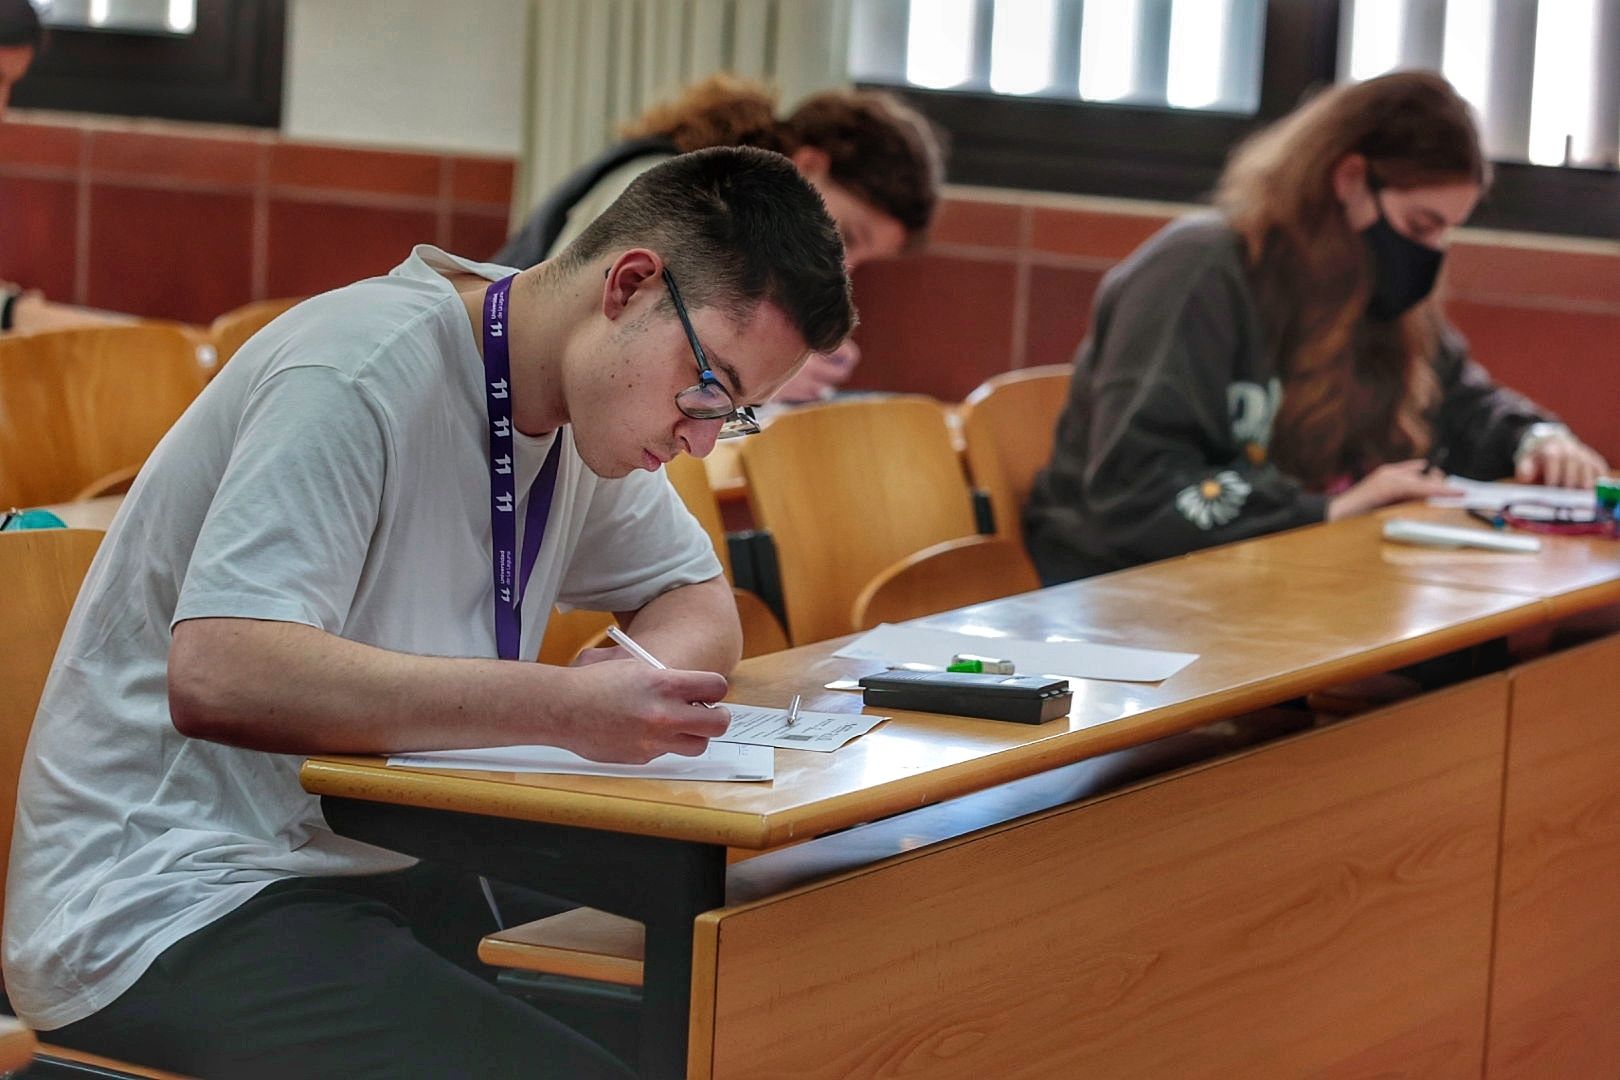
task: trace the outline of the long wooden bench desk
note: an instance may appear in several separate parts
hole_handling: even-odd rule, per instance
[[[19,1021],[10,1016],[0,1016],[0,1075],[9,1075],[26,1067],[33,1058],[37,1047],[33,1033]]]
[[[879,1075],[920,1053],[917,1076],[1060,1075],[1083,1061],[1109,1075],[1216,1074],[1199,1061],[1238,1068],[1260,1035],[1299,1044],[1277,1060],[1311,1068],[1359,1068],[1445,1043],[1451,1065],[1482,1043],[1510,677],[1501,674],[1147,786],[942,841],[835,880],[836,892],[784,882],[781,895],[727,895],[726,846],[762,850],[1034,779],[1065,766],[1549,623],[1557,613],[1599,604],[1620,585],[1620,568],[1551,574],[1540,591],[1437,582],[1342,561],[1329,566],[1225,548],[925,619],[940,628],[1194,651],[1201,659],[1162,684],[1085,683],[1068,718],[1036,727],[904,713],[832,755],[779,751],[772,784],[711,784],[388,769],[378,759],[312,758],[302,772],[337,831],[425,857],[457,862],[646,924],[642,1070],[645,1076]],[[1348,980],[1311,1022],[1315,1036],[1231,1014],[1235,1049],[1222,1060],[1204,1050],[1220,1025],[1206,1015],[1181,1038],[1142,1019],[1124,1044],[1106,1033],[1096,1002],[1129,997],[1139,968],[1184,973],[1166,982],[1166,1003],[1202,998],[1279,996],[1273,1008],[1292,1009],[1284,974],[1305,979],[1299,943],[1323,950],[1315,982]],[[1166,903],[1154,925],[1219,917],[1198,896],[1253,903],[1281,889],[1263,919],[1223,927],[1224,936],[1181,944],[1205,957],[1188,970],[1136,945],[1110,953],[1096,919],[1118,917],[1119,881]],[[746,661],[733,678],[732,700],[779,706],[799,692],[808,708],[858,712],[859,699],[821,686],[871,665],[833,658],[831,642]],[[984,1016],[958,1015],[948,1007],[974,968],[951,968],[951,925],[925,917],[946,891],[991,923],[964,931],[977,965],[1008,963],[1028,977],[1022,998],[1002,976]],[[729,977],[728,940],[781,951],[783,971],[815,973],[810,1009],[783,1011],[794,998]],[[1028,931],[1040,918],[1026,903],[1073,896],[1062,925],[1078,919],[1094,962],[1032,963],[1055,944]],[[839,926],[884,967],[853,972],[813,963],[828,947],[822,936],[782,941],[780,916],[799,905],[802,926]],[[1430,939],[1447,943],[1403,976],[1388,955]],[[1433,1024],[1374,1023],[1375,1018],[1432,997]],[[881,925],[905,946],[896,954],[857,929]],[[1079,1028],[1064,1019],[1077,996],[1091,1003]],[[1274,820],[1284,850],[1275,852],[1257,823]],[[1337,524],[1314,529],[1323,544],[1347,532]],[[1302,532],[1244,546],[1295,545]],[[1068,1049],[1076,1045],[1114,1054],[1091,1060]],[[1270,938],[1295,944],[1266,959]],[[1460,985],[1436,965],[1467,969]],[[1270,976],[1222,956],[1258,961]],[[1430,863],[1444,869],[1428,890]],[[1136,836],[1110,849],[1107,836]]]
[[[1486,529],[1458,510],[1402,505],[1327,526],[1294,530],[1254,541],[1209,550],[1208,556],[1279,566],[1352,569],[1361,574],[1400,578],[1428,583],[1536,596],[1548,602],[1553,619],[1579,614],[1620,602],[1620,542],[1604,538],[1545,536],[1541,552],[1521,554],[1475,550],[1440,549],[1383,542],[1381,528],[1390,519],[1409,519]]]

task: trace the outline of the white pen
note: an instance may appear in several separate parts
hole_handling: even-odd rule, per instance
[[[802,695],[795,694],[786,717],[786,725],[790,727],[794,726],[797,722],[799,715]]]
[[[606,630],[610,639],[640,660],[659,670],[668,670],[666,665],[660,661],[630,637],[617,626],[611,626]],[[696,702],[704,707],[712,709],[716,707],[712,702]]]

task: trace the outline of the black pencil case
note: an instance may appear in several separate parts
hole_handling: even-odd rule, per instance
[[[941,672],[886,671],[859,679],[866,706],[950,714],[1031,724],[1038,724],[1067,715],[1073,698],[1066,680],[1027,676]]]

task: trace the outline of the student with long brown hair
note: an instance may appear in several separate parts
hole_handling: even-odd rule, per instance
[[[1038,477],[1024,516],[1029,549],[1045,583],[1055,583],[1447,491],[1445,474],[1588,487],[1606,467],[1602,458],[1531,401],[1492,382],[1428,298],[1452,230],[1467,219],[1491,178],[1468,107],[1444,79],[1428,72],[1403,72],[1328,90],[1237,148],[1218,186],[1215,212],[1191,215],[1165,228],[1108,275],[1099,291],[1049,465]]]
[[[777,116],[777,95],[759,82],[722,73],[693,84],[672,100],[656,104],[619,129],[622,141],[574,172],[540,202],[523,226],[490,260],[496,263],[525,269],[560,251],[641,173],[674,155],[714,146],[754,146],[786,155],[822,197],[843,238],[849,270],[868,260],[892,256],[922,241],[936,209],[943,172],[941,144],[928,121],[891,95],[877,91],[827,90],[809,96],[784,117]],[[827,353],[813,355],[798,375],[776,395],[779,402],[816,400],[846,380],[859,359],[853,342]]]

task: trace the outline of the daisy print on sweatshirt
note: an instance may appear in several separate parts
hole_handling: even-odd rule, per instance
[[[1222,470],[1212,476],[1188,485],[1176,495],[1175,504],[1178,511],[1199,529],[1206,531],[1218,525],[1224,525],[1237,517],[1251,491],[1251,485],[1233,470]]]

